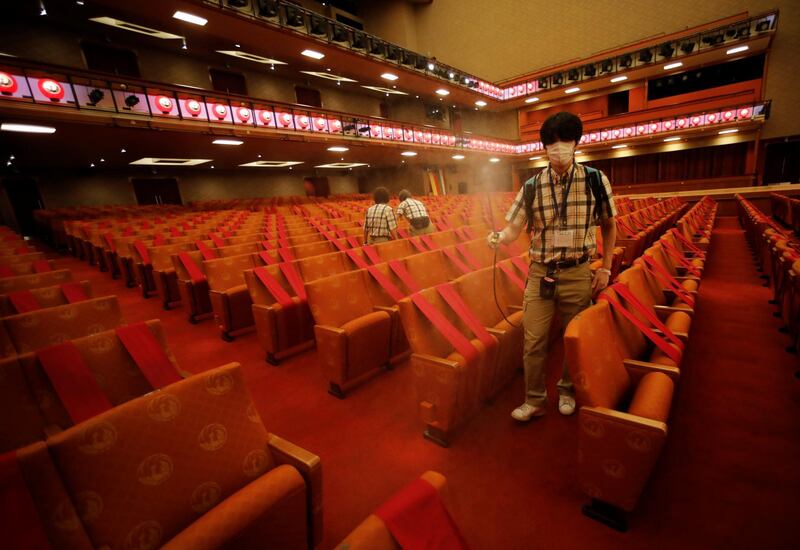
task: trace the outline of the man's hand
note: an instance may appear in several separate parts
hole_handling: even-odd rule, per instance
[[[503,236],[502,232],[493,232],[488,233],[487,240],[487,244],[490,248],[495,249],[499,247],[502,242],[502,238]]]
[[[609,283],[610,271],[606,269],[602,268],[598,269],[593,278],[592,283],[592,293],[593,295],[601,291],[607,287]]]

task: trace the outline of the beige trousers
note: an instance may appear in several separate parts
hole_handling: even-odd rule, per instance
[[[580,265],[562,270],[557,273],[558,279],[555,295],[551,299],[541,298],[539,294],[540,279],[546,274],[546,267],[539,263],[532,263],[529,270],[523,305],[524,315],[523,320],[525,335],[523,356],[526,390],[526,403],[539,407],[546,406],[547,401],[546,380],[546,367],[548,351],[548,341],[554,313],[558,309],[562,326],[565,327],[574,316],[590,305],[592,278],[588,261]],[[560,395],[574,395],[574,388],[565,363],[562,366],[562,374],[557,386]]]
[[[368,236],[368,244],[372,244],[386,242],[390,240],[390,238],[389,237],[381,236],[378,237]]]
[[[422,229],[417,229],[412,226],[409,227],[409,232],[411,236],[415,236],[427,234],[435,232],[434,224],[431,221],[428,226]]]

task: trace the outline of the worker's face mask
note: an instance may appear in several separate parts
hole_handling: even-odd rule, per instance
[[[558,141],[546,147],[547,154],[550,162],[556,169],[563,170],[572,164],[575,147],[575,142],[568,142]]]

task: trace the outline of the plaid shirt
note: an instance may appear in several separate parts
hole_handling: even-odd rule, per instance
[[[410,220],[422,217],[428,217],[427,211],[423,203],[412,198],[409,198],[400,203],[397,209],[397,216],[403,216]]]
[[[612,218],[617,215],[610,183],[604,173],[600,172],[607,199],[598,209],[599,215],[595,212],[593,195],[586,182],[584,166],[575,162],[572,169],[561,178],[548,168],[541,171],[533,202],[533,221],[529,254],[532,261],[542,263],[580,258],[584,254],[592,255],[596,252],[595,226],[600,224],[601,220]],[[515,198],[505,218],[507,222],[527,224],[524,202],[524,190],[526,185],[533,185],[535,177],[528,180]],[[571,246],[558,248],[554,247],[556,227],[564,227],[573,231],[573,241]],[[566,212],[566,226],[562,225],[559,216],[565,188],[574,169],[567,199]],[[551,180],[551,175],[557,180],[554,184]],[[552,202],[555,194],[557,205]]]
[[[365,226],[365,232],[372,237],[390,237],[390,231],[397,229],[397,222],[392,208],[386,204],[375,204],[367,208]]]

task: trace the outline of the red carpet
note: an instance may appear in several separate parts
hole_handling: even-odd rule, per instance
[[[783,350],[787,340],[778,331],[767,289],[762,288],[735,218],[721,219],[713,238],[713,249],[706,267],[664,454],[625,535],[581,516],[580,507],[585,501],[575,479],[577,417],[560,417],[552,403],[549,415],[529,425],[516,425],[508,415],[523,399],[522,375],[458,434],[450,449],[440,448],[422,439],[408,367],[402,366],[366,384],[341,401],[328,395],[313,350],[276,368],[268,365],[253,333],[224,344],[211,320],[191,327],[182,308],[164,312],[155,298],[143,300],[140,293],[74,259],[61,258],[58,266],[72,269],[77,279],[91,279],[96,296],[118,294],[127,322],[161,318],[171,347],[183,369],[194,373],[232,361],[242,362],[260,413],[268,429],[320,455],[324,469],[325,549],[335,546],[349,531],[395,491],[427,469],[436,469],[448,477],[453,515],[471,548],[699,548],[788,547],[800,537],[797,515],[800,508],[800,384],[792,378],[798,359]],[[550,387],[553,392],[561,354],[553,354]]]

